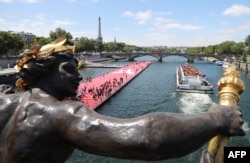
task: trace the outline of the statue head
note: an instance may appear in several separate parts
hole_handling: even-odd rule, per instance
[[[66,46],[62,44],[66,41],[66,39],[58,38],[60,39],[53,42],[42,47],[40,46],[33,46],[30,50],[26,51],[18,61],[15,67],[16,71],[18,71],[20,75],[20,79],[16,80],[16,85],[20,91],[24,91],[33,88],[39,88],[50,94],[54,95],[58,98],[62,98],[70,96],[74,96],[78,87],[79,81],[83,78],[81,78],[77,68],[78,66],[78,61],[74,57],[74,46]]]

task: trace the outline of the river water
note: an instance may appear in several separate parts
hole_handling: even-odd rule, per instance
[[[96,111],[102,114],[115,117],[125,118],[137,116],[151,112],[157,112],[157,111],[181,113],[185,114],[202,112],[206,111],[211,104],[218,103],[217,94],[218,94],[217,87],[217,81],[222,77],[223,71],[222,67],[203,61],[195,61],[194,66],[207,75],[208,79],[214,86],[214,94],[179,93],[175,91],[176,86],[175,75],[176,67],[186,62],[186,58],[177,56],[167,57],[163,59],[163,62],[158,62],[155,58],[148,56],[136,58],[135,61],[150,61],[153,63],[138,76],[99,108]],[[245,84],[245,90],[241,96],[238,104],[241,108],[243,113],[244,121],[243,127],[246,132],[246,136],[242,137],[234,137],[230,139],[230,146],[250,146],[250,106],[249,102],[250,90],[250,74],[242,72],[241,77]],[[72,156],[68,159],[67,163],[125,163],[148,163],[148,161],[128,160],[94,155],[75,150]],[[190,163],[199,162],[199,160],[202,150],[208,146],[204,145],[201,149],[184,157],[176,159],[163,161],[156,161],[163,163]],[[86,68],[79,70],[83,78],[96,76],[113,69],[109,68]],[[119,61],[114,64],[128,64],[128,61]]]

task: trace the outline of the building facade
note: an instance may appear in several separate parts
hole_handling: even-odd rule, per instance
[[[27,32],[22,32],[24,31],[20,32],[8,31],[9,33],[16,34],[20,35],[20,36],[23,40],[25,45],[31,45],[33,42],[36,36],[34,34]]]

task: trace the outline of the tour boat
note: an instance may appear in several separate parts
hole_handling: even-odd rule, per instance
[[[180,92],[186,92],[199,93],[212,94],[213,92],[213,88],[212,84],[208,81],[206,75],[196,69],[193,65],[186,64],[184,65],[178,66],[176,70],[176,80],[177,88],[176,90]]]

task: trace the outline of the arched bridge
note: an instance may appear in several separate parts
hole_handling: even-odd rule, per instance
[[[151,56],[157,58],[158,61],[161,62],[162,62],[162,59],[169,56],[181,56],[187,58],[188,63],[189,62],[193,62],[195,59],[200,58],[208,57],[212,57],[218,60],[222,60],[226,57],[220,55],[208,54],[200,54],[182,53],[166,53],[162,52],[158,53],[150,52],[135,52],[127,53],[129,52],[124,52],[116,53],[118,52],[115,52],[111,53],[102,53],[102,56],[107,57],[111,57],[115,59],[124,58],[128,59],[129,61],[133,61],[134,59],[135,58],[145,56]]]

